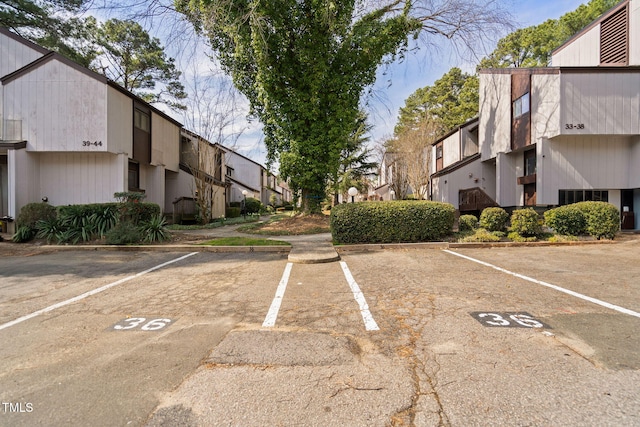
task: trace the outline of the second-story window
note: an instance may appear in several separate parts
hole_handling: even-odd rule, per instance
[[[150,132],[150,118],[148,114],[138,109],[135,109],[134,114],[134,126],[137,128],[146,132]]]
[[[513,117],[514,119],[523,115],[530,111],[530,95],[531,94],[527,93],[522,96],[514,101],[513,102]]]

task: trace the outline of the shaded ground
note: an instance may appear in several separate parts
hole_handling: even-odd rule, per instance
[[[275,221],[270,221],[260,224],[241,227],[240,231],[258,234],[277,235],[297,235],[327,233],[330,232],[329,223],[329,217],[321,214],[314,214],[312,215],[299,215]]]

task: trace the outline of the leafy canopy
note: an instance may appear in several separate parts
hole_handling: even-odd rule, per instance
[[[420,23],[401,8],[390,16],[393,6],[373,11],[354,21],[355,1],[336,2],[324,0],[305,1],[287,0],[272,2],[225,0],[213,2],[177,1],[178,8],[206,30],[213,48],[217,51],[222,65],[232,77],[235,84],[249,99],[252,113],[264,124],[265,141],[270,161],[279,160],[281,175],[290,181],[294,192],[302,191],[304,210],[316,210],[324,194],[328,177],[339,168],[341,154],[346,147],[358,115],[360,99],[365,87],[374,83],[377,68],[387,55],[393,54],[406,44],[407,36],[420,28]]]

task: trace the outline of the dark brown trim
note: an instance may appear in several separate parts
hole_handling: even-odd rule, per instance
[[[548,74],[559,74],[561,70],[561,67],[539,67],[537,68],[493,68],[483,69],[479,70],[479,74],[510,74],[508,75],[527,74],[534,75],[539,74],[543,75]]]
[[[520,185],[524,185],[536,183],[537,178],[537,174],[533,174],[533,175],[524,176],[520,177],[517,178],[517,184]]]
[[[27,145],[27,141],[22,140],[24,141],[0,141],[0,149],[22,149],[26,148]]]
[[[589,73],[636,73],[640,72],[640,66],[632,65],[634,66],[587,66],[571,67],[567,66],[559,67],[533,68],[523,68],[519,69],[513,68],[500,68],[484,69],[479,71],[480,74],[496,74],[503,75],[526,74],[536,75],[553,74],[566,74]]]

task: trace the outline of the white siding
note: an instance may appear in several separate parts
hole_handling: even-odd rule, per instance
[[[40,173],[37,156],[22,149],[20,150],[8,150],[8,158],[9,172],[8,181],[9,215],[16,218],[22,207],[28,203],[33,202],[40,202],[45,195],[39,191],[38,183],[40,178]]]
[[[497,153],[502,152],[510,151],[511,125],[511,76],[508,74],[480,74],[480,106],[479,135],[481,157],[483,161],[496,157]]]
[[[0,62],[0,77],[3,77],[19,69],[41,57],[43,53],[32,47],[27,43],[22,43],[4,34],[0,33],[0,58],[3,58]]]
[[[561,49],[552,55],[551,66],[598,66],[600,63],[600,25],[598,24],[577,38],[566,45]]]
[[[156,165],[164,165],[169,170],[176,172],[179,170],[180,138],[180,128],[171,122],[159,115],[152,112],[152,129],[151,133],[152,137],[152,151],[151,164]]]
[[[629,65],[640,66],[640,0],[634,0],[630,2],[629,26],[630,30],[629,41]]]
[[[107,150],[106,115],[106,85],[99,81],[59,61],[54,59],[9,82],[4,89],[4,104],[5,120],[22,120],[22,137],[28,141],[27,151],[73,151],[98,152]],[[83,146],[83,141],[102,142],[102,146]]]
[[[107,134],[108,145],[107,146],[108,151],[114,153],[125,153],[132,157],[133,149],[133,103],[132,99],[116,89],[107,86],[107,111],[108,115]]]
[[[521,205],[522,187],[517,185],[516,170],[517,170],[516,157],[502,153],[498,153],[496,160],[496,202],[501,206],[516,206]]]
[[[561,133],[565,135],[576,135],[580,134],[589,135],[627,135],[640,134],[640,72],[600,73],[570,73],[564,72],[561,78]],[[567,124],[573,125],[573,129],[567,129]],[[578,129],[579,125],[584,125],[584,129]]]
[[[114,201],[113,194],[125,190],[124,176],[127,164],[122,162],[120,156],[104,153],[41,153],[36,155],[39,159],[40,176],[39,183],[39,195],[48,197],[50,203],[54,205],[81,204],[107,202]]]
[[[629,160],[629,171],[632,172],[629,176],[629,188],[640,188],[640,136],[636,136],[632,139]],[[635,210],[640,213],[640,203]],[[640,226],[640,223],[637,224]]]
[[[572,137],[566,136],[543,142],[541,150],[543,157],[538,165],[539,170],[538,191],[537,203],[554,205],[558,203],[558,189],[613,189],[630,188],[636,177],[631,177],[631,171],[637,177],[637,164],[634,164],[634,155],[630,156],[632,144],[629,137],[610,137],[588,136]]]
[[[549,138],[560,134],[560,74],[533,74],[531,81],[531,142],[535,143],[541,138],[545,137]]]
[[[443,168],[444,168],[455,163],[461,159],[460,152],[460,130],[451,135],[443,141]]]

